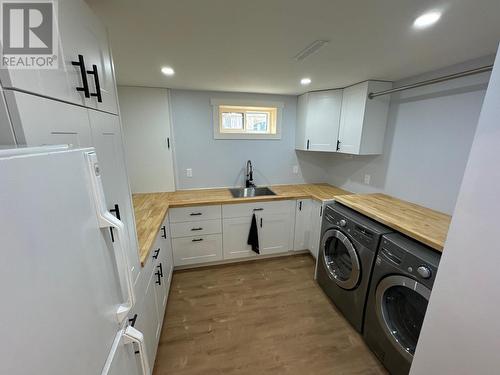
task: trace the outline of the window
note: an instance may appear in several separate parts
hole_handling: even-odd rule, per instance
[[[211,100],[214,107],[214,135],[216,139],[281,139],[279,122],[281,115],[282,103],[275,103],[271,102],[265,103],[223,100]]]

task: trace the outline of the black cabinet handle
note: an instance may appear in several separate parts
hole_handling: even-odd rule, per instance
[[[153,259],[157,259],[159,255],[160,249],[161,248],[159,248],[155,250],[155,254],[153,255]]]
[[[115,215],[119,220],[121,220],[119,206],[118,204],[115,204],[113,209],[108,210]],[[113,243],[114,241],[115,243],[114,237],[113,228],[110,228],[111,239]]]
[[[307,145],[306,149],[309,150],[310,141],[308,139],[307,141]]]
[[[198,213],[191,213],[190,216],[199,216],[203,214],[200,212],[196,212]]]
[[[263,225],[263,220],[264,219],[260,218],[260,226],[262,229]]]
[[[135,314],[133,318],[129,319],[129,325],[133,327],[135,326],[137,320],[138,314]]]
[[[119,206],[118,204],[115,204],[113,209],[108,210],[113,213],[114,213],[114,214],[117,218],[117,219],[121,220],[121,218]]]
[[[100,85],[98,72],[96,64],[92,65],[92,70],[87,71],[87,73],[93,75],[94,77],[96,91],[97,92],[89,94],[92,96],[97,97],[97,101],[101,103],[102,101],[101,89]]]
[[[302,209],[302,201],[300,201],[299,204],[299,211],[303,210]]]
[[[192,242],[199,242],[204,240],[200,238],[201,239],[192,239]]]
[[[199,227],[197,228],[192,228],[191,231],[200,231],[204,229],[200,227]]]
[[[157,280],[154,282],[158,285],[161,285],[161,276],[160,272],[156,272],[155,275],[157,276]]]
[[[160,229],[163,231],[162,238],[166,239],[167,238],[166,231],[166,226],[164,226]]]
[[[77,66],[81,69],[80,70],[82,82],[83,87],[76,87],[77,92],[78,91],[83,91],[86,98],[90,98],[90,93],[87,78],[87,72],[85,66],[84,59],[83,55],[78,55],[78,61],[71,61],[72,65]]]
[[[171,138],[167,137],[167,146],[169,150],[170,148],[170,139]]]
[[[164,277],[163,272],[162,265],[161,261],[158,266],[161,278],[162,277]]]
[[[337,141],[336,151],[339,151],[340,150],[340,146],[341,142],[342,141],[338,140]]]
[[[252,210],[254,211],[253,212],[259,211],[263,211],[265,209],[261,208],[256,208]]]

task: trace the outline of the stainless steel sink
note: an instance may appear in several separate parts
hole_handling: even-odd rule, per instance
[[[229,190],[234,198],[245,198],[250,197],[267,196],[271,196],[276,195],[272,190],[267,187],[252,187],[248,188],[233,188],[229,189]]]

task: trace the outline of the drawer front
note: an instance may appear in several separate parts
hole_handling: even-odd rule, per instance
[[[177,208],[173,208],[169,211],[170,223],[182,222],[195,221],[206,220],[221,219],[221,205],[211,205],[209,206],[198,206]]]
[[[222,214],[224,219],[228,218],[245,217],[250,216],[254,213],[260,212],[262,214],[268,213],[272,214],[285,213],[291,213],[295,211],[295,200],[282,200],[284,201],[264,202],[247,203],[222,205]]]
[[[171,232],[173,238],[214,234],[222,233],[221,228],[221,219],[216,219],[214,220],[207,220],[191,222],[187,222],[171,223]]]
[[[216,234],[214,235],[198,236],[194,237],[174,238],[173,241],[173,247],[174,265],[178,266],[209,262],[223,260],[222,251],[222,234]]]

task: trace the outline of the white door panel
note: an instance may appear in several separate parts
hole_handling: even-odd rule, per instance
[[[245,217],[223,219],[223,243],[224,259],[229,259],[247,257],[257,256],[258,254],[251,250],[251,246],[247,244],[248,236],[251,224],[252,216]]]
[[[101,166],[104,189],[108,205],[108,209],[113,209],[116,203],[119,207],[121,220],[126,224],[129,235],[129,252],[128,256],[132,274],[134,280],[136,280],[140,270],[135,223],[124,159],[123,147],[119,117],[115,115],[93,110],[88,110],[88,114],[91,126],[93,144],[96,150]]]
[[[109,231],[99,228],[92,195],[88,189],[89,178],[84,156],[80,151],[70,151],[44,156],[0,159],[0,174],[2,178],[2,188],[0,192],[0,221],[3,248],[15,251],[13,262],[1,262],[0,267],[0,277],[3,299],[9,303],[3,303],[0,327],[4,341],[0,373],[12,375],[39,374],[63,375],[72,374],[77,375],[100,374],[119,327],[116,321],[116,306],[124,302],[117,274],[114,251],[109,242]]]
[[[92,140],[87,111],[85,108],[51,100],[37,96],[5,89],[4,93],[11,117],[12,123],[18,142],[22,144],[33,146],[69,143],[78,146],[86,147],[92,145]]]
[[[320,151],[336,151],[342,102],[342,90],[327,90],[329,91],[313,92],[308,94],[306,137],[309,143],[307,150]]]

